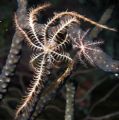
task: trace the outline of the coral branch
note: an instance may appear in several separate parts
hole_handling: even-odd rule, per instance
[[[3,92],[4,94],[7,90],[6,89],[8,85],[8,84],[10,81],[10,77],[13,76],[14,73],[13,73],[20,58],[20,57],[19,53],[22,47],[22,39],[17,33],[16,31],[13,37],[11,47],[7,58],[6,63],[3,68],[2,71],[2,73],[0,75],[0,99],[2,99]],[[20,24],[24,24],[24,20],[25,20],[24,16],[26,13],[26,9],[27,1],[25,0],[17,0],[18,4],[18,6],[17,15],[19,16],[23,15],[21,16],[23,17],[19,18]]]
[[[113,6],[112,6],[107,9],[106,10],[102,16],[98,23],[101,24],[105,24],[111,17],[111,15],[113,11]],[[89,37],[90,38],[92,39],[98,36],[98,33],[101,32],[102,29],[97,27],[94,27],[91,31]]]
[[[67,82],[66,85],[66,102],[65,115],[65,120],[73,120],[74,116],[74,101],[75,97],[74,99],[75,91],[75,87],[72,82]]]

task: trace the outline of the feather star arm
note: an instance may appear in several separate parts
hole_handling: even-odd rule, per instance
[[[31,42],[31,40],[24,30],[20,27],[19,23],[18,22],[16,14],[15,17],[15,23],[16,27],[25,38],[25,40],[28,42],[26,42],[30,48],[37,49],[42,49],[42,48],[38,46]]]
[[[37,92],[36,92],[38,88],[39,92],[41,88],[42,90],[43,85],[41,85],[43,80],[42,81],[43,74],[45,70],[44,71],[45,57],[47,56],[44,55],[42,59],[41,64],[38,69],[36,69],[34,78],[34,82],[32,82],[31,86],[30,84],[31,88],[29,88],[29,90],[25,98],[22,103],[22,105],[18,107],[16,114],[16,119],[22,110],[23,112],[23,109],[26,109],[27,110],[29,104],[33,102],[32,101],[33,96],[35,96]]]
[[[36,39],[35,41],[37,44],[38,42],[40,46],[43,47],[43,45],[39,40],[37,34],[35,30],[35,22],[37,19],[36,15],[42,10],[50,6],[50,4],[45,4],[43,5],[41,7],[41,5],[37,7],[34,9],[33,9],[29,12],[28,19],[29,25],[31,28],[31,34],[32,32],[35,39]]]

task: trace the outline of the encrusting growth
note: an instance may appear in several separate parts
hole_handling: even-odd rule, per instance
[[[43,82],[44,84],[45,79],[43,79],[44,76],[48,74],[46,72],[47,68],[44,66],[52,64],[57,60],[62,62],[63,61],[67,62],[68,64],[73,62],[72,58],[68,55],[64,49],[67,45],[69,42],[68,35],[66,32],[67,29],[73,25],[73,23],[77,23],[78,24],[80,23],[80,19],[82,19],[90,23],[99,27],[115,31],[115,29],[107,27],[108,26],[101,25],[79,14],[75,12],[62,12],[57,14],[45,24],[44,25],[41,29],[41,37],[39,40],[39,34],[37,33],[35,28],[37,27],[35,23],[36,23],[37,19],[37,14],[40,14],[38,13],[51,5],[49,4],[44,4],[44,5],[36,7],[36,8],[30,10],[30,11],[27,17],[28,17],[28,24],[30,29],[29,32],[24,30],[20,25],[17,18],[18,16],[15,15],[15,21],[17,30],[20,32],[21,36],[23,36],[26,42],[31,49],[32,47],[33,52],[34,52],[31,58],[30,62],[34,69],[34,79],[31,83],[30,88],[29,88],[25,97],[21,104],[18,108],[16,113],[16,117],[18,117],[19,114],[24,111],[27,112],[27,110],[33,103],[31,102],[34,102],[34,97],[37,98],[37,96],[41,91],[43,87]],[[55,23],[59,19],[66,16],[68,16],[66,18],[59,22],[59,23],[53,33],[49,33],[48,31]],[[66,33],[64,40],[62,40],[59,36],[59,34],[63,34]],[[97,45],[97,43],[92,43],[92,45]],[[35,66],[34,63],[35,61],[37,61]],[[80,43],[82,44],[82,39]],[[83,48],[81,52],[82,54],[83,50]],[[87,54],[85,54],[83,55],[87,56]],[[88,59],[90,62],[89,56]],[[83,47],[81,46],[80,46],[78,47]],[[88,43],[87,46],[89,45]]]

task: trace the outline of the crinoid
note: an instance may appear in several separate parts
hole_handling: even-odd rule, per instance
[[[91,53],[94,53],[97,54],[95,53],[100,52],[100,48],[99,50],[98,47],[100,44],[103,44],[103,41],[98,41],[94,42],[90,41],[87,40],[87,35],[89,31],[88,29],[86,32],[83,32],[79,31],[78,34],[78,39],[76,40],[75,38],[74,42],[75,44],[74,45],[75,49],[80,49],[79,52],[77,52],[78,57],[81,63],[85,65],[84,59],[83,61],[82,58],[83,57],[92,65],[96,64],[95,63],[94,60],[96,59],[92,58]]]
[[[32,106],[36,100],[37,99],[37,95],[40,93],[44,86],[45,78],[43,77],[47,75],[47,66],[54,63],[57,60],[62,62],[66,61],[67,64],[68,62],[68,66],[66,70],[62,76],[62,78],[58,79],[58,82],[61,82],[69,74],[73,67],[73,61],[64,48],[71,42],[67,33],[66,30],[74,24],[72,23],[80,23],[80,19],[82,19],[95,25],[99,27],[111,30],[115,31],[114,30],[116,29],[105,27],[107,26],[101,25],[75,12],[62,12],[57,14],[45,24],[40,27],[41,31],[40,36],[36,29],[37,21],[37,13],[38,15],[40,11],[50,6],[50,4],[44,4],[44,5],[36,7],[36,8],[30,10],[30,11],[27,17],[28,17],[28,19],[29,31],[24,30],[19,23],[17,17],[19,17],[15,15],[15,22],[18,32],[20,32],[21,36],[23,36],[26,42],[32,49],[34,53],[33,54],[30,62],[34,70],[34,79],[31,83],[30,88],[29,88],[25,97],[18,109],[16,113],[16,117],[22,112],[27,112]],[[84,50],[82,47],[84,46],[79,46],[81,49],[81,53],[83,52],[84,55],[87,56],[87,54],[84,54]],[[52,28],[52,25],[55,29],[54,28],[53,32],[49,32],[50,28]],[[64,35],[64,39],[63,40],[60,36],[60,34],[62,34]],[[66,17],[62,20],[61,19],[62,17]],[[80,43],[82,44],[82,40]],[[91,44],[94,45],[95,43]],[[90,59],[89,56],[88,59]]]
[[[27,110],[28,106],[28,105],[32,104],[33,98],[33,96],[37,96],[37,93],[39,93],[43,87],[43,75],[44,77],[47,73],[46,72],[46,68],[47,64],[53,64],[54,61],[58,60],[62,61],[66,61],[70,63],[72,63],[72,59],[63,51],[63,47],[66,46],[69,41],[68,39],[68,35],[65,36],[65,40],[61,41],[63,40],[58,39],[58,34],[64,32],[64,31],[67,27],[72,25],[72,23],[76,23],[78,22],[76,18],[74,17],[68,17],[68,19],[66,19],[59,24],[53,33],[48,36],[47,37],[48,28],[61,16],[57,15],[57,17],[53,18],[46,23],[41,29],[42,29],[42,37],[40,40],[36,31],[35,30],[35,21],[37,20],[36,16],[38,13],[40,11],[45,8],[49,6],[49,4],[46,4],[42,6],[38,6],[37,8],[33,9],[29,12],[28,19],[29,24],[30,28],[30,36],[33,38],[30,38],[26,31],[23,30],[20,26],[17,20],[17,16],[15,16],[15,19],[16,27],[25,38],[26,41],[28,45],[32,48],[34,52],[31,58],[31,60],[30,62],[34,69],[34,73],[35,73],[34,77],[34,81],[32,81],[32,82],[25,98],[22,103],[22,104],[18,109],[16,115],[17,116],[23,109]],[[34,61],[37,61],[34,67]]]

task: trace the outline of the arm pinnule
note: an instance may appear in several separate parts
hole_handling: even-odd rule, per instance
[[[34,8],[31,9],[28,15],[30,19],[29,20],[31,20],[32,23],[37,20],[37,19],[36,15],[41,11],[51,6],[51,4],[49,3],[45,3],[47,4],[40,5],[33,9]],[[31,21],[29,21],[29,22],[30,22]]]

